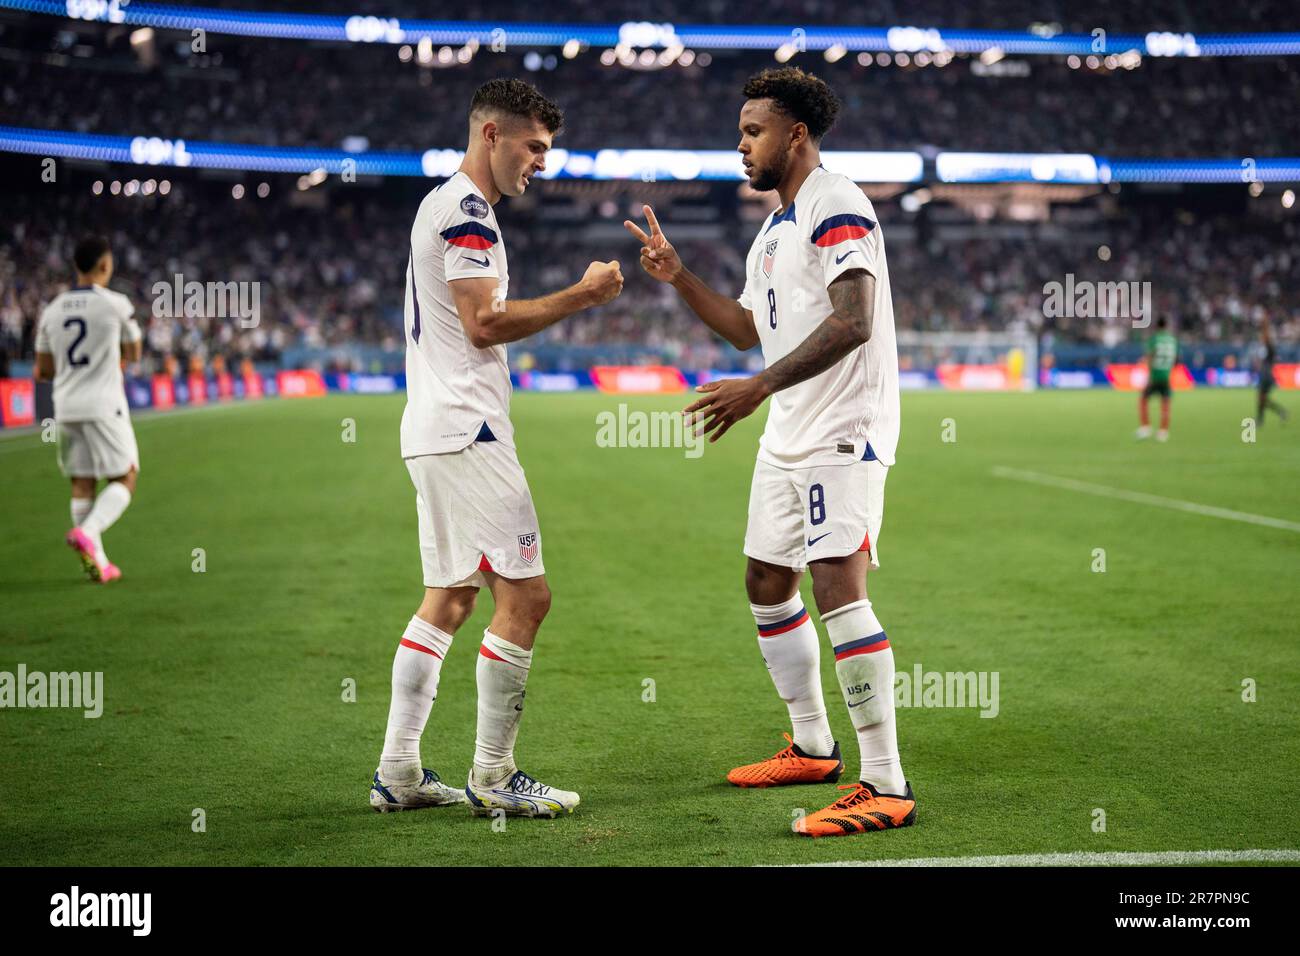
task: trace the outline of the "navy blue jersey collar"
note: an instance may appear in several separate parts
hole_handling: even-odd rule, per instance
[[[796,204],[792,201],[789,207],[783,212],[773,217],[766,231],[769,231],[779,223],[787,221],[791,223],[796,223]]]

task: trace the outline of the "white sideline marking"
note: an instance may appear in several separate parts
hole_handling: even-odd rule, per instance
[[[805,864],[811,866],[842,867],[964,867],[1037,866],[1113,866],[1188,865],[1215,863],[1300,863],[1300,850],[1247,849],[1231,850],[1140,852],[1081,852],[988,856],[942,857],[867,861],[855,860]]]
[[[1300,533],[1300,523],[1145,493],[1101,485],[1029,471],[994,465],[992,472],[995,476],[1159,507]]]

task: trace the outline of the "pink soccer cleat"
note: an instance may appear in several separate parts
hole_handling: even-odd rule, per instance
[[[97,557],[97,549],[94,542],[87,533],[78,527],[74,527],[65,535],[65,542],[78,554],[88,578],[94,582],[105,583],[122,577],[120,569],[106,561],[101,565]]]

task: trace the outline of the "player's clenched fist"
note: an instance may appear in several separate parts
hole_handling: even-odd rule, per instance
[[[655,279],[665,282],[672,282],[682,269],[682,264],[676,252],[663,233],[652,208],[645,204],[643,208],[650,228],[650,234],[646,233],[630,220],[625,220],[624,226],[642,243],[640,263],[643,269]]]
[[[589,292],[594,307],[608,302],[620,294],[624,282],[619,264],[617,260],[606,263],[597,261],[590,263],[580,283]]]

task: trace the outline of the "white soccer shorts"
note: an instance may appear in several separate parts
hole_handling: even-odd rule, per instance
[[[134,468],[139,471],[139,457],[137,443],[130,420],[126,415],[101,419],[58,423],[58,457],[60,470],[66,477],[103,479],[123,477]]]
[[[883,514],[884,489],[888,468],[873,460],[800,469],[782,469],[760,460],[755,464],[744,548],[746,556],[775,565],[803,571],[811,561],[846,556],[860,550],[868,550],[871,568],[879,568],[879,536]]]
[[[405,460],[415,488],[423,576],[425,587],[485,587],[484,571],[492,571],[508,579],[522,579],[544,574],[539,527],[529,487],[515,451],[499,441],[479,441],[458,452],[419,456]]]

